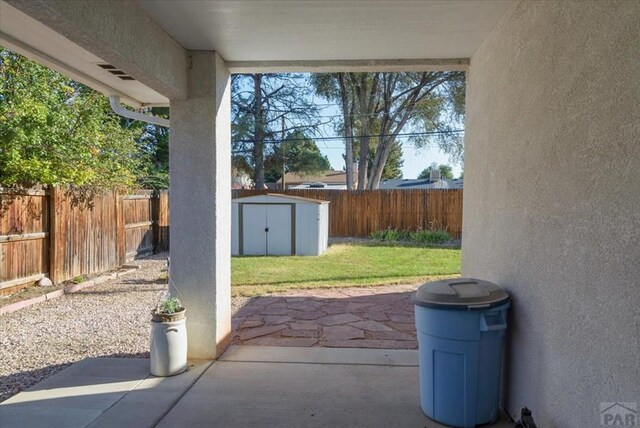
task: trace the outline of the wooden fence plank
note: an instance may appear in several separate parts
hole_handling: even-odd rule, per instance
[[[11,189],[7,189],[0,196],[8,205],[0,213],[0,295],[8,294],[14,291],[15,287],[34,280],[49,270],[49,263],[47,247],[50,241],[48,232],[50,211],[47,191],[39,189],[15,194]]]
[[[169,228],[170,224],[169,213],[169,191],[161,191],[158,196],[157,213],[155,217],[157,229],[157,235],[154,236],[156,240],[155,245],[156,251],[168,251],[169,247]]]
[[[115,207],[115,211],[116,243],[116,254],[117,264],[120,265],[124,264],[126,260],[126,241],[124,213],[123,200],[123,196],[116,194],[114,200]]]

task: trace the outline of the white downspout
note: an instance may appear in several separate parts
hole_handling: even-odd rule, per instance
[[[124,117],[145,122],[164,127],[169,128],[170,120],[158,117],[144,114],[132,111],[126,109],[120,105],[120,96],[110,96],[109,98],[111,107],[114,113]]]

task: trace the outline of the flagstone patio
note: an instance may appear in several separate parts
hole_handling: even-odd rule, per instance
[[[417,349],[417,344],[414,320],[414,311],[411,297],[417,287],[416,285],[397,285],[372,288],[361,288],[306,290],[254,298],[237,312],[232,321],[235,332],[233,343],[240,345],[315,347],[377,348],[386,349]]]

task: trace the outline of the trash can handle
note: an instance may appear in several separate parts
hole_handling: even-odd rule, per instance
[[[480,331],[489,331],[506,330],[507,326],[504,315],[504,312],[496,312],[490,313],[492,312],[483,313],[480,319]],[[499,322],[495,322],[498,320],[487,320],[487,315],[490,315],[495,318],[499,317]]]

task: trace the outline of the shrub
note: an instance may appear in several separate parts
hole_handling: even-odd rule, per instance
[[[377,230],[371,233],[371,239],[382,241],[387,241],[391,242],[401,240],[404,232],[398,230],[394,228],[388,227],[387,229]]]
[[[373,240],[390,242],[405,241],[410,241],[422,245],[441,245],[452,240],[452,236],[443,228],[442,228],[437,224],[433,224],[434,227],[426,230],[420,229],[416,231],[403,230],[399,230],[395,228],[379,229],[371,233],[371,237]]]
[[[444,244],[452,239],[451,235],[445,230],[420,230],[411,233],[411,240],[417,243],[424,244],[432,245],[437,244]]]
[[[371,233],[371,239],[376,240],[382,240],[383,238],[383,236],[384,230],[376,230]]]

